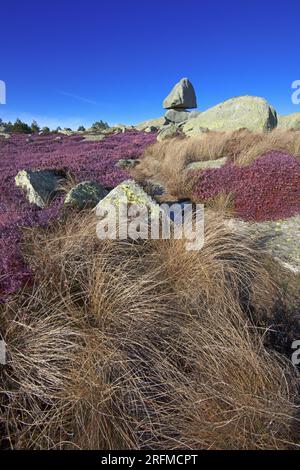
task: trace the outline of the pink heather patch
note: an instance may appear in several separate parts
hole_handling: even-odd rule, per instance
[[[275,150],[260,157],[247,167],[238,167],[230,163],[218,169],[209,169],[198,173],[199,177],[194,188],[194,197],[204,202],[222,192],[226,194],[230,193],[234,194],[235,209],[238,217],[248,221],[252,220],[257,221],[277,220],[287,218],[300,213],[300,160],[290,155]]]
[[[81,136],[61,136],[61,140],[56,140],[57,135],[39,136],[31,136],[31,142],[27,142],[28,136],[24,135],[15,135],[6,140],[0,139],[0,299],[4,300],[7,295],[16,291],[30,278],[30,274],[23,262],[20,250],[20,228],[47,224],[57,217],[62,201],[61,197],[56,198],[49,207],[42,210],[28,203],[22,191],[16,187],[14,179],[19,170],[65,169],[74,174],[78,181],[91,180],[97,181],[107,187],[114,187],[128,177],[127,173],[114,166],[119,159],[138,158],[146,147],[155,142],[156,135],[132,131],[108,137],[104,141],[94,142],[83,142]]]

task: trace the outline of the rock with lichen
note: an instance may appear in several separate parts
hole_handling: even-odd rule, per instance
[[[126,180],[115,188],[103,199],[98,204],[95,209],[98,213],[104,210],[108,207],[113,206],[118,210],[122,204],[127,206],[134,205],[141,205],[146,206],[148,210],[152,213],[159,214],[159,205],[145,192],[141,186],[137,184],[134,180]]]
[[[162,141],[169,138],[175,137],[180,134],[180,132],[178,128],[175,124],[168,124],[170,125],[163,126],[157,135],[157,141],[161,142]]]
[[[278,116],[278,128],[280,128],[284,130],[300,130],[300,112],[296,112],[288,115],[282,115]]]
[[[81,210],[85,208],[93,208],[109,193],[103,186],[96,182],[90,181],[85,181],[78,184],[70,190],[65,199],[64,202],[65,205],[76,209]]]
[[[46,170],[32,171],[20,170],[15,178],[15,184],[24,190],[28,199],[31,204],[34,204],[43,209],[55,196],[59,192],[61,185],[65,179],[65,176],[63,172],[55,170]]]
[[[98,142],[104,140],[106,136],[103,134],[86,134],[83,140],[89,142]]]
[[[186,135],[191,136],[199,134],[204,127],[210,130],[221,131],[228,131],[237,130],[242,128],[246,128],[252,131],[269,131],[277,126],[277,114],[273,107],[263,98],[252,96],[242,96],[233,98],[219,104],[199,114],[199,116],[189,120],[183,127],[183,131]]]
[[[227,157],[221,157],[223,158],[212,160],[201,161],[193,162],[188,164],[185,169],[188,171],[203,170],[208,169],[219,168],[223,166],[227,161]]]
[[[247,222],[236,219],[231,219],[226,222],[234,231],[245,231],[250,237],[252,233],[255,237],[260,237],[264,242],[266,252],[268,253],[283,266],[290,271],[296,274],[300,274],[300,215],[298,215],[284,220],[260,222]]]

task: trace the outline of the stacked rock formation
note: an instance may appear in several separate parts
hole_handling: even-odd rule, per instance
[[[167,110],[165,116],[167,123],[171,123],[177,125],[189,119],[191,114],[186,110],[197,108],[197,103],[195,91],[193,86],[187,78],[183,78],[175,85],[169,95],[165,99],[163,103],[163,107]]]
[[[165,121],[164,125],[161,127],[157,139],[160,141],[180,133],[180,126],[193,117],[197,116],[199,112],[190,112],[187,110],[197,108],[197,102],[194,88],[188,78],[182,78],[173,88],[169,94],[165,99],[162,106],[167,110],[164,117]]]
[[[192,136],[202,134],[209,131],[232,131],[244,128],[254,131],[267,132],[277,127],[296,130],[300,129],[300,113],[295,113],[291,115],[278,117],[275,109],[264,99],[260,97],[246,95],[229,99],[210,108],[205,111],[201,112],[197,110],[189,111],[197,107],[197,101],[194,88],[188,78],[182,78],[173,88],[163,102],[163,106],[166,111],[164,117],[154,120],[141,123],[138,128],[145,131],[145,126],[153,123],[158,124],[158,129],[157,140],[160,141],[180,135],[183,136]],[[147,131],[154,131],[154,127],[148,127]]]

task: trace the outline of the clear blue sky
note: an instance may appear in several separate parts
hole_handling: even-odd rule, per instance
[[[245,94],[264,96],[281,114],[300,111],[300,106],[291,103],[291,83],[300,78],[300,5],[298,1],[240,0],[219,0],[204,2],[197,0],[182,1],[174,0],[101,0],[69,1],[8,0],[0,4],[1,49],[0,54],[0,80],[5,80],[7,87],[7,105],[0,105],[0,117],[13,120],[18,116],[28,121],[36,118],[42,125],[75,127],[80,123],[88,125],[99,118],[112,123],[133,123],[162,114],[162,100],[180,77],[188,76],[196,88],[199,109],[203,110],[230,97]]]

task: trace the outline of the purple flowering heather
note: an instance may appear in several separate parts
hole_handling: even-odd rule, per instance
[[[274,221],[291,217],[300,213],[300,159],[279,151],[271,151],[258,158],[249,165],[244,167],[236,166],[230,162],[218,169],[208,169],[199,173],[194,188],[194,195],[196,199],[204,202],[222,193],[234,195],[234,205],[237,216],[247,221]]]
[[[67,170],[73,174],[78,182],[86,180],[93,180],[112,188],[129,177],[125,171],[114,166],[119,159],[131,159],[138,158],[146,147],[155,142],[155,135],[132,131],[127,133],[109,136],[105,140],[96,142],[84,142],[82,136],[61,136],[59,140],[56,135],[34,136],[29,139],[27,135],[14,135],[8,140],[0,139],[0,293],[0,300],[19,289],[30,277],[30,272],[24,265],[20,248],[21,228],[47,224],[56,218],[59,212],[62,201],[61,197],[56,198],[49,207],[42,209],[29,204],[23,192],[15,186],[15,177],[19,170],[62,169]]]

